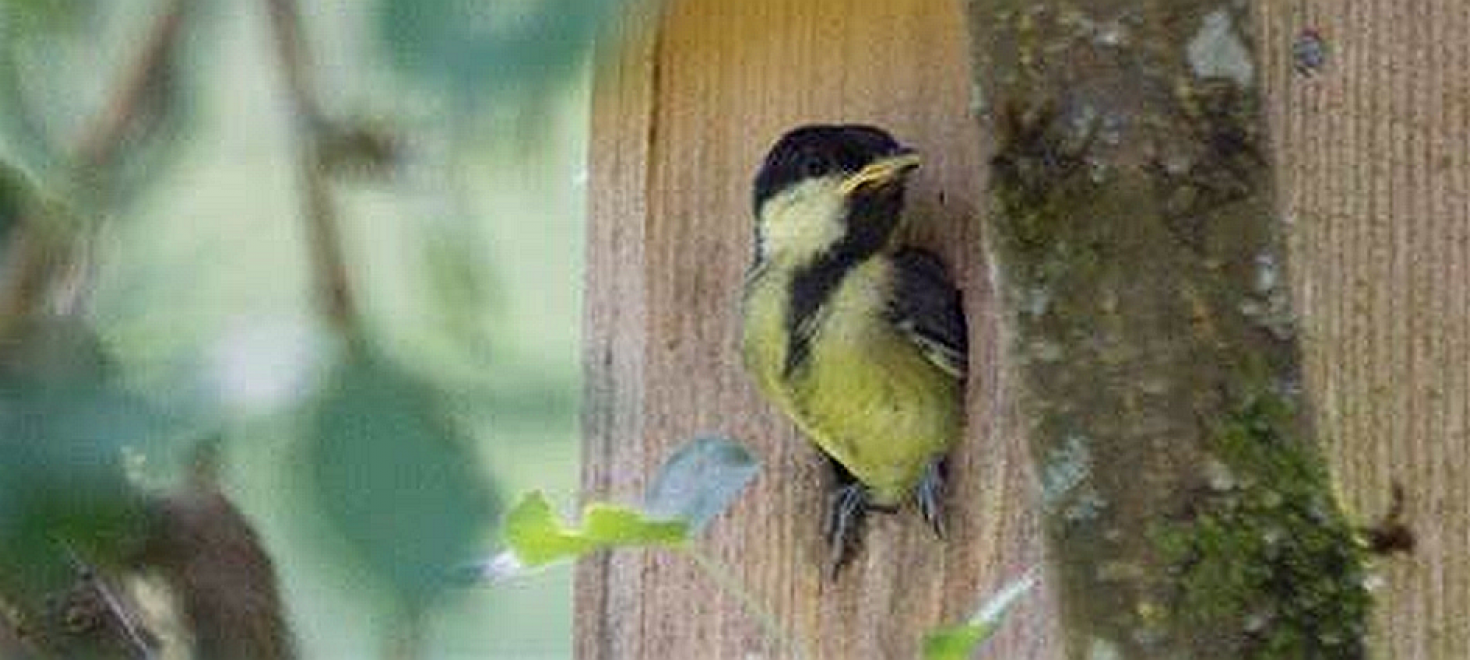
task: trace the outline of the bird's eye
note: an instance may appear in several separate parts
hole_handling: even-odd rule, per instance
[[[826,175],[831,169],[827,159],[823,156],[819,154],[807,154],[802,158],[801,167],[803,175],[807,177],[818,177]]]

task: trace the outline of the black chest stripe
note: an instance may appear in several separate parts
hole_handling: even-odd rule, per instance
[[[902,202],[901,191],[889,189],[872,194],[855,194],[851,200],[845,220],[846,233],[833,247],[796,272],[792,280],[786,318],[787,349],[783,375],[789,377],[804,365],[810,354],[811,343],[819,329],[819,315],[849,271],[879,251],[896,226]]]
[[[817,316],[835,292],[845,275],[857,263],[857,259],[841,254],[824,254],[809,265],[799,270],[792,279],[786,319],[786,330],[787,348],[783,375],[789,377],[806,362],[819,321]]]

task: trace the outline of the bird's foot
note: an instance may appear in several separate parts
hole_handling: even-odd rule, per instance
[[[829,549],[830,556],[828,572],[829,578],[835,580],[839,570],[857,546],[869,504],[869,493],[864,485],[856,481],[852,481],[841,486],[835,490],[828,510],[825,531],[825,536]]]
[[[945,528],[943,516],[944,476],[945,468],[943,459],[935,459],[926,469],[923,476],[915,490],[915,500],[923,517],[930,525],[937,537],[941,539],[945,538]]]

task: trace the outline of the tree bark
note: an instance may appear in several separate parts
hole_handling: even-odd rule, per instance
[[[1250,4],[1224,0],[971,0],[969,7],[977,84],[985,101],[980,115],[993,143],[986,235],[1000,302],[1004,368],[1013,374],[1023,425],[1042,482],[1046,534],[1068,658],[1363,658],[1368,608],[1359,538],[1335,501],[1311,421],[1275,196]]]

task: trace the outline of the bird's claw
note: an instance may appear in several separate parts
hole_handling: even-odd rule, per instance
[[[869,505],[868,489],[859,482],[853,481],[835,489],[828,513],[825,528],[825,537],[829,548],[830,556],[828,573],[830,578],[835,580],[838,572],[850,555],[850,551],[856,548],[865,516]]]
[[[943,459],[937,459],[930,463],[915,490],[915,497],[916,503],[925,520],[929,523],[938,538],[943,539],[946,533],[943,516],[944,474]]]

